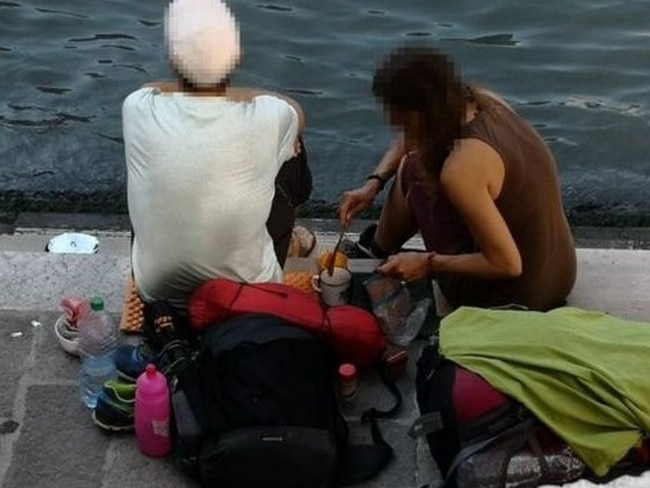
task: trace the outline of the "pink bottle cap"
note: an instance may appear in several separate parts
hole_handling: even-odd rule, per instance
[[[341,379],[346,380],[351,380],[357,377],[357,372],[356,368],[353,364],[349,363],[344,363],[339,366],[338,372]]]
[[[148,363],[146,367],[146,373],[148,378],[155,376],[157,370],[155,365],[151,363]]]

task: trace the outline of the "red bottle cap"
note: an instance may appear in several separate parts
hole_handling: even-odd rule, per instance
[[[344,363],[339,366],[338,372],[341,379],[346,380],[351,380],[356,378],[357,372],[356,368],[353,364],[349,363]]]

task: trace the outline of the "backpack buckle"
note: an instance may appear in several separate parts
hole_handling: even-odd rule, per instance
[[[441,412],[436,411],[434,412],[430,412],[421,416],[414,421],[408,431],[408,435],[412,438],[418,438],[441,430],[444,426],[444,421],[443,423]]]

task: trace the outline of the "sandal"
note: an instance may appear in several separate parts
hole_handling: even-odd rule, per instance
[[[310,255],[316,246],[316,236],[314,232],[302,226],[297,225],[293,228],[287,256],[290,257],[306,257]]]

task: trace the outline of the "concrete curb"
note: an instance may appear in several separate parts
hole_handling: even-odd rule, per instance
[[[47,235],[51,236],[67,231],[84,232],[103,237],[121,238],[130,235],[130,223],[127,214],[52,213],[26,213],[19,213],[11,223],[0,224],[0,236],[7,235]],[[589,248],[618,249],[650,249],[650,228],[638,227],[606,227],[591,226],[587,227],[576,227],[572,229],[578,247]],[[340,224],[334,219],[299,219],[298,223],[318,232],[338,232]],[[359,233],[368,225],[374,221],[358,220],[353,222],[350,233]]]

